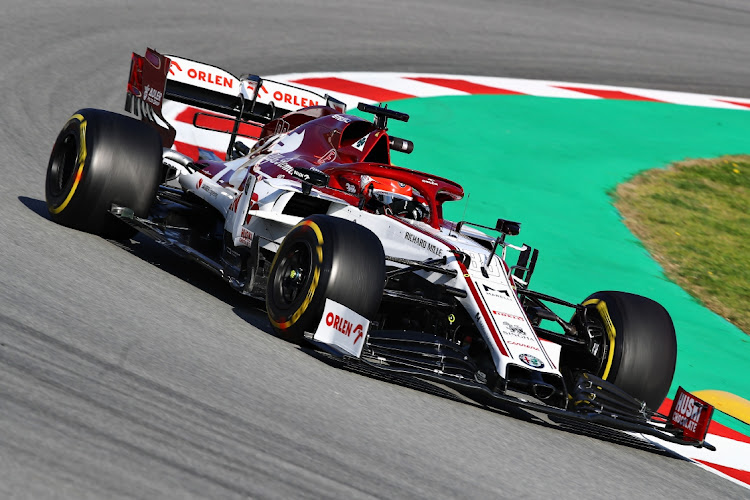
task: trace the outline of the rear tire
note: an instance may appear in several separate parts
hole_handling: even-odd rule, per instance
[[[271,265],[266,294],[266,304],[269,320],[280,337],[293,342],[302,342],[305,331],[314,331],[319,323],[327,297],[372,320],[379,309],[385,281],[385,258],[381,242],[369,229],[344,219],[323,215],[313,215],[294,227],[284,239]]]
[[[593,309],[601,319],[608,339],[608,348],[603,351],[602,368],[597,375],[621,388],[639,400],[646,402],[649,408],[658,410],[669,390],[674,375],[677,353],[677,345],[675,331],[671,318],[666,310],[658,303],[645,297],[624,292],[612,291],[603,291],[592,294],[582,304]]]
[[[83,109],[74,114],[65,125],[55,141],[48,166],[46,180],[46,201],[52,220],[66,226],[113,239],[126,239],[135,234],[135,230],[108,213],[113,203],[133,209],[136,216],[145,218],[155,197],[156,190],[163,176],[161,140],[157,132],[147,125],[127,116],[96,109]]]

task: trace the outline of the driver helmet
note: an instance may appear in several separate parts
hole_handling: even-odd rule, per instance
[[[361,191],[376,198],[385,205],[390,205],[396,200],[412,201],[414,195],[412,187],[408,185],[391,179],[380,177],[372,177],[368,175],[362,175],[360,182]]]
[[[362,175],[360,184],[361,190],[367,200],[366,207],[378,214],[391,214],[419,221],[428,219],[430,212],[426,200],[415,190],[410,186],[392,179]]]

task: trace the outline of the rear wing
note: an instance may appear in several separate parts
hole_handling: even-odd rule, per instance
[[[156,126],[162,136],[163,146],[168,147],[174,143],[175,129],[162,117],[161,108],[163,98],[225,115],[234,122],[227,154],[229,158],[241,123],[247,123],[261,127],[275,119],[290,112],[311,106],[329,106],[340,112],[347,111],[344,103],[328,95],[323,95],[288,84],[262,78],[251,74],[238,77],[220,68],[180,57],[162,55],[149,48],[144,56],[133,53],[125,110]],[[200,127],[194,118],[193,125]]]

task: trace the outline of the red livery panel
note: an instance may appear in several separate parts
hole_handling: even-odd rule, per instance
[[[671,408],[669,415],[669,423],[673,426],[682,430],[686,439],[701,442],[705,439],[713,412],[713,406],[687,392],[681,387],[679,387]]]

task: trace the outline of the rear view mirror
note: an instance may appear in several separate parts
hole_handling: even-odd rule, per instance
[[[507,235],[514,236],[520,234],[520,223],[503,219],[498,219],[495,229],[500,232]]]

